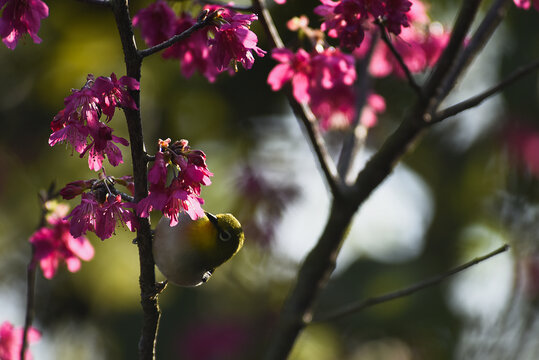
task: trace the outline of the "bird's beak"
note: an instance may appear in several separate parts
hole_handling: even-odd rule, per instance
[[[218,220],[216,216],[208,212],[205,212],[206,215],[212,224],[217,227],[218,225]]]

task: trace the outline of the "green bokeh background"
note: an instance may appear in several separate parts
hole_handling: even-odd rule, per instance
[[[47,143],[51,118],[61,109],[70,89],[82,87],[89,72],[97,76],[124,75],[123,57],[112,13],[108,9],[74,1],[48,1],[50,17],[43,20],[39,34],[44,42],[35,45],[26,36],[13,52],[0,46],[0,181],[0,296],[14,301],[11,321],[21,327],[23,319],[26,267],[30,251],[28,240],[39,220],[38,192],[54,181],[59,188],[70,181],[94,177],[86,162],[62,145],[50,148]],[[510,120],[537,126],[538,107],[537,76],[533,73],[503,93],[499,114],[481,114],[496,120],[470,144],[462,147],[449,140],[459,120],[453,120],[441,131],[432,131],[403,161],[427,183],[433,198],[434,208],[421,253],[411,259],[383,262],[362,255],[331,281],[316,307],[321,311],[337,308],[341,304],[394,290],[438,273],[501,244],[499,240],[512,241],[514,225],[503,222],[498,208],[499,194],[520,194],[528,206],[535,205],[536,183],[532,175],[508,161],[502,137]],[[282,94],[272,92],[265,80],[274,63],[270,56],[257,60],[251,72],[242,69],[232,77],[223,74],[213,85],[197,74],[189,79],[182,78],[177,61],[166,61],[157,55],[144,60],[141,83],[141,106],[146,146],[153,153],[158,138],[188,139],[192,147],[206,151],[209,169],[214,172],[213,185],[203,190],[205,209],[216,213],[228,211],[241,215],[240,221],[249,222],[249,194],[243,194],[238,185],[246,165],[251,165],[260,175],[271,172],[270,182],[275,188],[296,187],[299,195],[312,174],[296,173],[286,159],[295,156],[287,127],[298,125],[285,120],[291,113]],[[191,290],[169,286],[160,297],[162,315],[157,346],[157,359],[259,359],[283,300],[293,282],[296,263],[247,233],[246,247],[207,284]],[[142,321],[138,282],[138,256],[132,233],[119,229],[116,236],[103,242],[90,234],[97,255],[75,275],[62,268],[50,282],[38,271],[35,326],[43,332],[45,345],[31,346],[36,359],[135,359]],[[341,320],[309,326],[298,341],[292,359],[455,359],[457,346],[470,319],[450,307],[450,288],[445,284],[407,298],[381,305]],[[499,61],[499,78],[538,56],[537,30],[538,12],[511,9],[493,51]],[[388,108],[369,137],[369,147],[376,149],[397,123],[414,96],[404,82],[391,78],[376,81],[375,89],[386,98]],[[318,1],[288,1],[287,5],[270,7],[286,43],[293,44],[293,34],[286,30],[285,23],[292,16],[306,13],[316,22],[312,9]],[[431,17],[449,25],[457,9],[454,1],[431,1]],[[267,132],[280,135],[280,147],[267,154],[259,148]],[[463,234],[472,224],[484,227],[496,235],[467,239]],[[121,176],[131,173],[129,151],[123,150],[125,163],[117,168],[107,167],[108,174]],[[111,123],[116,135],[128,138],[124,118],[120,110]],[[269,49],[258,25],[253,26],[263,49]],[[150,2],[132,1],[132,14]],[[213,349],[215,355],[189,352],[197,343],[199,351]],[[495,79],[482,79],[486,86],[495,84]],[[299,229],[311,224],[297,223]],[[323,209],[304,209],[315,213]],[[302,241],[293,237],[285,241]]]

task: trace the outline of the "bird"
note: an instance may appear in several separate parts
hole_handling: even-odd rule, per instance
[[[152,247],[154,260],[158,268],[170,283],[183,287],[196,287],[208,281],[217,267],[229,260],[242,248],[245,236],[239,221],[230,213],[214,215],[206,211],[203,217],[193,220],[185,212],[178,214],[178,223],[174,226],[169,226],[169,221],[166,217],[162,217],[155,229]]]

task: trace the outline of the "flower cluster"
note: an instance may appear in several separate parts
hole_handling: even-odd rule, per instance
[[[188,38],[175,44],[163,52],[163,57],[178,59],[181,65],[182,74],[188,78],[197,70],[206,77],[209,81],[213,82],[218,74],[226,70],[237,70],[238,62],[246,69],[250,69],[254,63],[254,53],[262,58],[266,53],[257,46],[257,36],[250,29],[250,24],[258,18],[255,14],[241,14],[232,10],[208,4],[204,9],[213,20],[211,25],[194,33]],[[138,12],[133,19],[134,26],[140,27],[141,33],[148,46],[154,46],[188,29],[197,22],[189,13],[183,13],[178,17],[164,0],[159,0]]]
[[[407,14],[411,26],[403,29],[399,37],[394,38],[393,45],[402,58],[411,73],[420,73],[431,67],[435,64],[449,40],[449,34],[438,24],[429,25],[429,19],[426,13],[423,5],[419,2],[415,1],[411,10]],[[369,73],[375,77],[383,77],[393,74],[404,79],[405,75],[401,67],[389,49],[384,43],[380,41],[375,46],[373,54],[369,66]],[[360,53],[362,49],[358,47],[356,55],[363,57]]]
[[[538,11],[539,11],[539,0],[514,0],[515,5],[526,10],[530,9],[531,5]]]
[[[2,17],[0,19],[0,36],[5,45],[10,49],[14,50],[19,40],[27,32],[35,43],[41,43],[41,38],[36,34],[39,31],[41,19],[46,18],[49,14],[48,6],[42,0],[0,0],[0,9],[3,9]]]
[[[67,214],[68,208],[66,205],[57,205],[53,208],[53,212],[47,217],[48,227],[43,227],[39,229],[30,237],[29,241],[33,244],[34,250],[34,263],[39,263],[45,277],[50,279],[55,275],[61,261],[65,262],[70,272],[77,272],[80,268],[81,264],[80,259],[87,261],[91,260],[94,255],[94,249],[85,236],[74,237],[70,232],[70,223],[64,218]],[[46,203],[50,207],[51,202]]]
[[[62,142],[67,142],[79,153],[81,158],[87,153],[89,168],[95,171],[102,169],[104,157],[107,157],[112,166],[116,166],[123,162],[121,151],[115,143],[127,146],[128,142],[126,139],[112,135],[113,129],[106,125],[112,119],[116,107],[138,109],[128,90],[139,90],[139,84],[135,79],[125,76],[118,80],[113,72],[110,77],[99,77],[95,80],[93,75],[88,75],[86,84],[80,90],[76,89],[72,90],[72,94],[64,99],[65,108],[56,115],[51,123],[52,133],[49,138],[49,145],[53,146]],[[103,114],[105,115],[104,121],[99,121]]]
[[[0,360],[16,360],[20,359],[20,353],[22,348],[24,328],[16,328],[8,321],[4,321],[0,327]],[[28,343],[38,342],[41,337],[41,333],[33,327],[29,327],[27,334]],[[26,351],[25,360],[31,360],[32,356],[29,351]]]
[[[179,212],[184,211],[194,220],[205,215],[201,207],[203,200],[200,195],[202,185],[206,186],[211,184],[210,176],[214,176],[206,167],[206,157],[203,151],[193,150],[188,146],[187,140],[179,140],[171,144],[171,139],[159,140],[159,151],[155,156],[155,161],[148,174],[148,178],[150,185],[149,195],[138,203],[136,209],[140,217],[148,217],[151,210],[160,210],[170,221],[170,226],[177,225]],[[172,169],[173,176],[171,182],[167,185],[168,169]]]
[[[109,238],[115,233],[116,225],[119,223],[126,226],[131,231],[135,231],[138,225],[137,219],[134,213],[128,209],[134,208],[133,200],[129,195],[120,193],[115,187],[116,184],[122,185],[132,192],[133,186],[133,179],[129,176],[120,178],[108,177],[101,179],[81,180],[72,182],[66,185],[60,192],[64,199],[72,199],[77,196],[81,196],[81,203],[75,207],[72,211],[65,219],[69,219],[69,230],[72,236],[79,237],[85,234],[89,231],[93,232],[102,240]]]
[[[343,53],[339,49],[327,48],[320,52],[309,53],[300,48],[296,53],[284,48],[272,51],[272,57],[280,63],[269,73],[268,82],[274,91],[281,89],[287,82],[291,81],[294,97],[298,102],[307,103],[311,106],[313,113],[319,117],[323,129],[346,126],[353,120],[356,113],[355,107],[356,93],[352,85],[356,79],[355,62],[354,57]]]
[[[399,35],[403,27],[408,27],[409,23],[406,14],[410,9],[413,4],[408,0],[372,0],[368,1],[360,0],[340,0],[335,2],[331,0],[320,0],[322,4],[315,8],[315,13],[323,17],[324,21],[320,29],[327,32],[330,37],[340,39],[340,45],[343,49],[352,50],[359,46],[365,37],[365,30],[369,27],[373,20],[377,20],[382,21],[388,30],[394,34]]]
[[[384,29],[399,35],[393,38],[393,46],[401,56],[411,73],[421,73],[435,64],[449,40],[449,36],[440,24],[431,24],[421,0],[408,1],[376,0],[371,1],[343,0],[336,2],[329,0],[321,0],[323,4],[315,10],[326,19],[319,30],[310,28],[306,17],[293,18],[288,23],[289,29],[297,32],[311,40],[313,49],[310,53],[301,48],[296,53],[284,48],[272,50],[272,57],[279,62],[268,75],[268,83],[274,91],[281,89],[285,83],[291,82],[293,94],[298,102],[307,103],[319,120],[319,124],[322,130],[345,128],[357,122],[368,129],[377,123],[377,116],[386,110],[385,100],[371,89],[360,89],[366,93],[359,94],[356,85],[356,59],[367,64],[368,73],[374,77],[382,77],[393,74],[404,79],[405,73],[388,46],[380,39],[379,28],[366,21],[376,19],[384,25]],[[324,38],[324,31],[331,37],[340,38],[340,47],[336,49],[328,45]],[[363,109],[356,108],[360,98],[365,98]],[[350,54],[344,54],[344,50],[352,50]]]

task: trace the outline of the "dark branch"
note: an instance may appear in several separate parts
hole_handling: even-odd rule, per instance
[[[153,260],[152,241],[152,234],[149,219],[138,217],[139,227],[137,231],[137,244],[139,253],[140,273],[139,279],[141,302],[143,313],[143,324],[139,344],[139,360],[155,360],[155,347],[159,321],[161,313],[156,298],[150,295],[155,293],[156,284],[155,277],[155,265]],[[148,196],[147,168],[147,162],[143,136],[142,123],[140,111],[140,92],[135,90],[130,92],[139,110],[124,109],[128,128],[133,168],[133,178],[135,189],[135,203]],[[142,57],[137,50],[129,11],[126,0],[113,0],[112,6],[123,50],[127,75],[140,82],[141,76]]]
[[[370,87],[370,76],[368,71],[368,67],[371,60],[374,48],[378,38],[377,34],[373,34],[365,56],[357,61],[356,66],[357,80],[355,84],[355,89],[357,93],[356,98],[356,115],[353,122],[350,126],[351,130],[346,136],[344,140],[337,164],[337,170],[342,180],[346,183],[348,178],[352,163],[358,153],[363,146],[367,131],[360,122],[362,110],[367,100]]]
[[[515,71],[505,79],[495,86],[479,94],[459,103],[438,112],[434,117],[431,123],[436,123],[474,107],[478,105],[491,96],[501,91],[518,80],[532,72],[539,70],[539,59],[526,66]]]
[[[339,176],[335,165],[326,147],[326,145],[318,126],[317,120],[315,116],[307,105],[299,103],[294,97],[291,87],[289,86],[283,89],[296,116],[304,125],[310,142],[317,157],[317,159],[331,192],[335,196],[340,196],[343,192],[343,185]],[[260,15],[260,20],[268,38],[271,48],[284,48],[283,43],[276,29],[271,16],[265,7],[263,0],[253,0],[253,7],[256,13]]]
[[[109,0],[78,0],[79,2],[86,3],[103,6],[109,6],[111,5],[111,1]]]
[[[385,27],[382,22],[376,20],[376,24],[379,26],[382,39],[386,45],[390,50],[399,64],[405,75],[411,88],[419,95],[417,96],[422,96],[422,88],[418,85],[413,77],[411,72],[409,68],[408,68],[399,52],[396,49],[389,38]]]
[[[448,278],[458,273],[482,262],[488,259],[506,251],[509,249],[509,245],[503,245],[503,246],[483,256],[474,259],[464,264],[458,266],[444,273],[426,280],[417,283],[411,286],[380,296],[367,299],[363,301],[353,303],[325,315],[318,316],[313,319],[313,322],[318,322],[329,321],[358,312],[366,308],[413,294],[421,290],[437,285]]]
[[[511,0],[496,0],[492,5],[488,12],[464,49],[458,56],[453,66],[444,81],[437,99],[437,105],[443,101],[443,100],[455,85],[458,79],[484,47],[493,33],[504,18],[507,8],[512,2]]]
[[[203,0],[197,0],[198,3],[212,5],[222,6],[223,8],[227,8],[235,11],[248,12],[254,12],[254,10],[252,6],[240,5],[222,2],[221,1]]]
[[[27,285],[26,308],[25,320],[22,343],[20,354],[20,360],[26,359],[26,352],[28,345],[28,333],[32,325],[35,314],[35,289],[36,271],[35,250],[35,246],[31,243],[31,258],[27,267]],[[57,197],[59,195],[55,191],[55,185],[53,182],[47,191],[40,192],[39,197],[41,212],[39,223],[36,230],[38,230],[46,225],[46,217],[47,213],[46,202]]]
[[[211,24],[215,17],[218,11],[214,11],[214,12],[205,16],[202,13],[198,21],[192,26],[186,30],[179,34],[178,34],[163,42],[150,48],[145,49],[139,51],[139,55],[143,58],[149,56],[153,54],[169,47],[176,43],[185,39],[191,36],[194,32],[203,28]]]
[[[449,42],[439,59],[432,73],[424,87],[423,93],[426,97],[431,102],[429,112],[435,110],[434,106],[438,105],[437,98],[441,92],[440,85],[455,62],[458,53],[462,47],[463,43],[479,7],[481,0],[463,0],[461,7],[453,28]],[[436,97],[432,98],[433,94]]]

